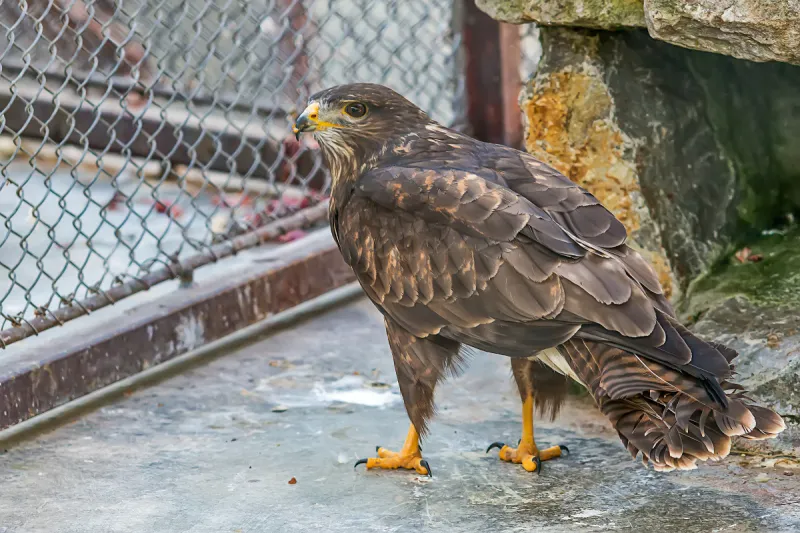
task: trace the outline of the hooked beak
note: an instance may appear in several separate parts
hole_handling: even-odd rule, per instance
[[[292,130],[298,140],[299,140],[300,134],[306,132],[312,132],[316,130],[319,123],[318,119],[319,109],[319,103],[313,102],[306,107],[306,108],[296,120]]]

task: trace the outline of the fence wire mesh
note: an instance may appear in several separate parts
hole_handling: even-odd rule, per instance
[[[462,83],[457,61],[459,34],[453,32],[453,0],[19,0],[0,3],[0,332],[64,306],[81,306],[81,300],[203,251],[218,243],[322,200],[326,194],[327,178],[312,140],[295,141],[289,134],[292,113],[315,90],[337,83],[370,81],[387,84],[402,92],[444,124],[460,121]]]

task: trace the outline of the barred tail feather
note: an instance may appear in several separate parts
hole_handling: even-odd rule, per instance
[[[742,437],[751,440],[760,440],[774,438],[787,428],[782,417],[770,409],[748,403],[744,403],[748,410],[754,415],[756,422],[755,428]]]
[[[611,421],[624,445],[634,457],[641,454],[644,464],[651,464],[659,471],[695,469],[697,461],[722,459],[730,453],[732,437],[739,436],[750,439],[772,438],[785,429],[785,424],[779,415],[769,409],[755,405],[744,394],[739,385],[712,377],[693,375],[619,348],[598,342],[573,338],[558,349],[573,371],[589,390],[601,410]],[[703,344],[702,349],[716,349],[732,360],[731,349]]]

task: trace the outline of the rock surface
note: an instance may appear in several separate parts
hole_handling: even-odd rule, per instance
[[[743,236],[742,226],[756,231],[773,227],[800,213],[800,112],[800,68],[784,64],[759,64],[683,49],[653,40],[643,31],[605,32],[542,27],[543,55],[538,72],[530,81],[520,101],[527,120],[526,149],[590,190],[624,222],[632,237],[658,269],[663,284],[681,289],[710,266],[729,245]]]
[[[596,49],[591,37],[568,30],[546,29],[544,58],[537,75],[531,80],[523,97],[523,111],[527,120],[526,147],[529,152],[551,165],[594,194],[623,222],[636,245],[658,269],[662,284],[670,291],[673,284],[672,276],[662,247],[658,228],[645,203],[634,159],[635,143],[619,126],[616,120],[616,110],[610,87],[605,83],[603,66],[596,61]]]
[[[692,283],[681,308],[682,312],[690,317],[697,317],[734,297],[744,297],[757,309],[768,309],[772,313],[795,315],[800,321],[800,236],[800,229],[796,227],[789,231],[770,231],[764,236],[738,251],[732,256],[715,264],[707,274]],[[783,323],[777,319],[776,324]]]
[[[746,296],[738,295],[722,301],[707,311],[692,329],[705,338],[724,343],[738,351],[739,355],[735,361],[737,374],[736,380],[765,403],[775,408],[783,415],[800,419],[800,316],[799,309],[779,309],[757,306]]]
[[[643,27],[645,23],[642,0],[476,0],[476,5],[495,19],[515,24],[534,22],[545,25],[576,26],[601,29],[612,29],[624,27]]]
[[[726,344],[740,352],[736,362],[737,380],[766,404],[774,408],[786,418],[790,428],[776,440],[767,442],[742,441],[739,445],[788,452],[794,450],[800,441],[800,337],[800,229],[785,233],[774,232],[737,252],[732,258],[716,263],[708,274],[693,282],[678,311],[688,320],[697,320],[692,329],[705,338]]]
[[[723,343],[738,351],[739,355],[735,361],[737,374],[735,381],[741,384],[764,405],[774,409],[783,416],[788,428],[776,439],[765,441],[750,441],[739,439],[737,448],[792,454],[800,453],[800,308],[778,309],[757,306],[746,297],[739,295],[725,300],[709,310],[691,329],[707,339]]]
[[[740,0],[721,2],[714,0],[695,0],[691,2],[675,0],[645,0],[645,16],[651,36],[680,46],[723,54],[754,61],[778,61],[800,64],[800,1]]]
[[[694,0],[690,2],[672,0],[475,0],[478,7],[497,20],[518,24],[533,22],[543,25],[550,25],[604,29],[647,27],[651,37],[684,47],[726,55],[758,62],[775,61],[800,64],[800,0],[777,1],[771,0],[731,0],[724,2],[713,0]]]

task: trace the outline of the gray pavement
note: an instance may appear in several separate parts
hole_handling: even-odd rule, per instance
[[[408,423],[397,388],[379,313],[366,301],[358,300],[277,332],[153,386],[138,391],[0,454],[0,532],[200,532],[371,531],[390,532],[419,531],[800,531],[800,472],[787,463],[739,456],[688,473],[657,474],[632,461],[612,431],[585,398],[572,398],[556,423],[537,422],[537,441],[541,444],[567,444],[573,452],[569,457],[546,463],[540,476],[482,453],[491,440],[517,441],[519,429],[518,398],[511,382],[508,364],[501,356],[476,356],[466,374],[439,387],[439,412],[423,448],[435,474],[431,480],[410,472],[353,470],[354,460],[372,453],[376,444],[396,449],[402,443]]]

